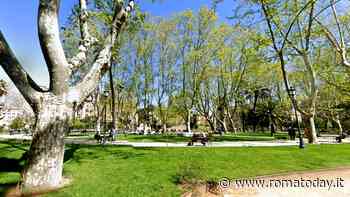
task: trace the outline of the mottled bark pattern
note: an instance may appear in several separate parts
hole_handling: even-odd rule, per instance
[[[61,184],[62,176],[63,165],[64,149],[64,133],[68,128],[67,120],[62,120],[58,119],[54,121],[47,124],[44,128],[40,129],[34,134],[33,139],[28,156],[28,163],[25,168],[22,175],[23,177],[22,184],[25,189],[47,189],[54,188]]]
[[[22,174],[23,178],[22,183],[24,189],[28,188],[35,189],[49,189],[53,187],[56,187],[61,184],[63,167],[64,145],[64,134],[69,128],[68,122],[72,114],[73,106],[66,102],[64,96],[58,97],[50,93],[46,93],[39,99],[41,100],[40,111],[37,116],[36,129],[34,133],[32,143],[29,151],[27,165],[26,163],[25,169]]]

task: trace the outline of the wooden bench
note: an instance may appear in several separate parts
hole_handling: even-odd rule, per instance
[[[203,134],[193,134],[192,138],[191,139],[188,143],[188,146],[193,146],[195,142],[200,142],[204,147],[208,142],[209,141],[207,136],[206,135],[202,133]]]
[[[347,134],[344,134],[343,132],[343,134],[336,137],[336,142],[341,143],[343,139],[345,139],[347,136]]]
[[[102,134],[95,134],[94,139],[97,140],[98,143],[103,144],[104,144],[108,141],[113,141],[113,136],[110,134],[100,135]]]

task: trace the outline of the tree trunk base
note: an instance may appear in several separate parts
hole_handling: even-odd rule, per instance
[[[308,140],[310,144],[317,144],[318,142],[316,129],[314,119],[314,117],[310,117],[309,120],[310,127],[310,131],[308,135]]]
[[[38,130],[34,135],[28,156],[28,160],[22,173],[22,182],[21,186],[23,192],[42,191],[50,190],[55,189],[61,187],[63,183],[62,174],[63,169],[64,149],[64,133],[67,129],[67,122],[58,120],[50,124],[42,129]]]

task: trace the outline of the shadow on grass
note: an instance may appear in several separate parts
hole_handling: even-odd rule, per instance
[[[127,150],[132,148],[128,146],[123,146],[101,145],[86,145],[72,144],[68,146],[66,147],[69,147],[65,150],[64,161],[65,162],[72,161],[80,163],[84,161],[95,160],[99,160],[110,159],[110,157],[114,157],[122,159],[130,159],[139,157],[143,157],[147,153],[136,153],[135,151],[129,150]]]
[[[146,154],[142,153],[137,153],[129,151],[123,151],[119,152],[115,152],[111,154],[114,156],[122,159],[130,159],[135,158],[142,157]]]
[[[68,145],[69,149],[66,149],[64,155],[64,163],[69,161],[74,158],[74,154],[77,150],[81,148],[81,145],[75,144],[73,144],[69,146]]]
[[[15,188],[18,184],[18,182],[12,182],[8,183],[0,184],[0,196],[5,196],[8,192],[10,189]]]
[[[21,157],[20,159],[16,159],[1,157],[0,160],[0,173],[21,173],[21,172],[23,168],[23,163],[22,165],[23,158]],[[5,196],[9,190],[16,187],[18,184],[18,182],[16,181],[8,181],[10,182],[1,183],[0,186],[0,196]]]
[[[19,158],[18,159],[16,158],[0,157],[0,172],[21,172],[23,168],[24,162],[26,159],[27,154],[27,150],[26,145],[22,144],[19,144],[13,141],[2,141],[1,144],[3,144],[8,145],[0,148],[0,151],[4,152],[11,151],[18,151],[23,152],[22,156]]]
[[[0,172],[21,172],[22,168],[23,170],[23,165],[21,163],[22,159],[14,159],[2,157],[0,157]]]

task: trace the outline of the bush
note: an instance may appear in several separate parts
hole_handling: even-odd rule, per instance
[[[86,128],[86,124],[78,119],[75,120],[70,123],[71,124],[71,128],[76,129],[82,129]]]
[[[175,176],[175,182],[178,184],[187,184],[194,185],[198,184],[202,182],[204,176],[202,167],[195,161],[189,161],[180,165]]]
[[[25,127],[25,123],[23,119],[24,118],[18,117],[14,119],[9,126],[11,130],[12,129],[16,130],[23,129]]]
[[[285,133],[277,133],[274,135],[275,139],[281,140],[285,140],[289,139],[289,136]]]

